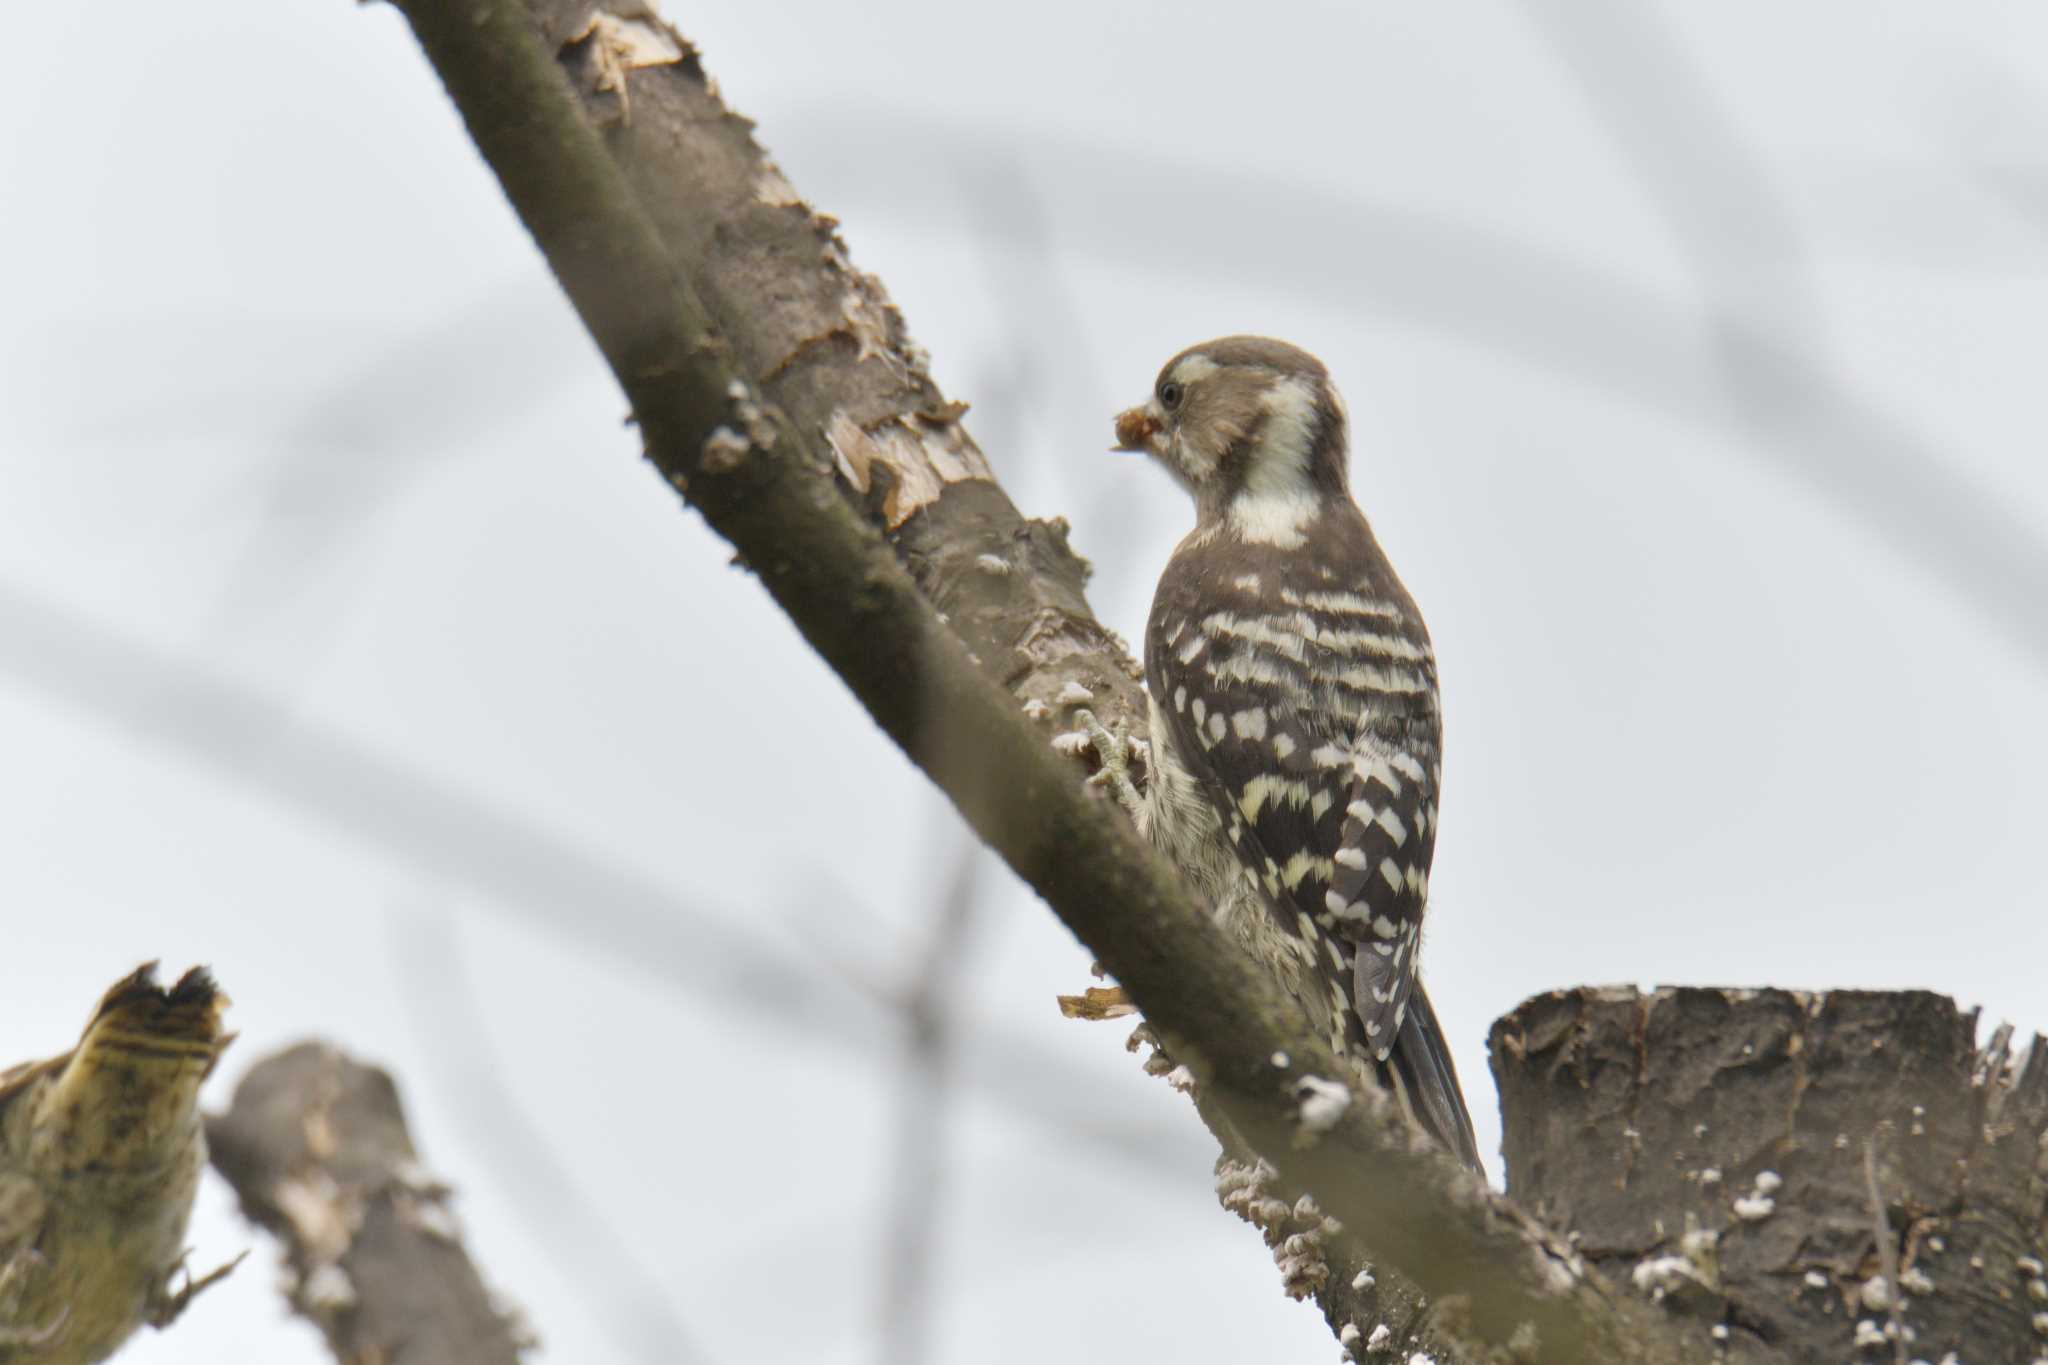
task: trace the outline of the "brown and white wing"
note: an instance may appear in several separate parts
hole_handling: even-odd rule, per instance
[[[1412,744],[1368,726],[1346,753],[1330,755],[1349,764],[1350,779],[1333,871],[1320,912],[1330,931],[1354,944],[1354,997],[1367,1043],[1377,1058],[1385,1061],[1402,1026],[1417,977],[1417,947],[1426,904],[1435,830],[1439,761],[1433,745]]]
[[[1271,908],[1329,980],[1372,1052],[1383,1061],[1394,1043],[1415,979],[1415,954],[1434,839],[1439,728],[1433,659],[1419,626],[1391,605],[1376,619],[1344,606],[1366,599],[1342,592],[1288,592],[1294,600],[1252,597],[1272,579],[1245,573],[1245,599],[1219,598],[1214,571],[1177,593],[1171,568],[1147,633],[1148,680],[1183,761],[1207,790],[1243,863],[1262,880]]]

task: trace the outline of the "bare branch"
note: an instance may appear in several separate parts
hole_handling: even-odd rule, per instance
[[[1868,391],[1805,343],[1809,322],[1781,332],[1737,311],[1712,315],[1633,280],[1599,257],[1537,244],[1494,223],[1431,210],[1410,198],[1376,198],[1335,181],[1272,173],[1247,160],[1229,168],[1237,199],[1246,204],[1286,203],[1295,227],[1289,251],[1242,251],[1243,219],[1215,212],[1214,168],[1198,159],[1174,159],[1101,130],[1077,137],[1046,127],[1033,130],[1030,163],[1060,205],[1062,247],[1110,269],[1172,282],[1231,260],[1234,287],[1260,295],[1285,295],[1434,333],[1720,438],[1734,438],[1730,449],[1824,496],[1830,514],[1868,535],[2023,647],[2034,668],[2048,668],[2048,616],[2037,609],[2048,582],[2048,539],[2021,505],[1966,469],[1935,433],[1888,395]],[[811,156],[889,155],[903,168],[978,154],[1015,134],[1011,128],[910,115],[890,105],[839,102],[802,120]],[[945,188],[921,185],[885,164],[877,197],[899,215],[950,207]],[[1789,395],[1806,415],[1797,421],[1759,421],[1748,400],[1766,392],[1782,414]],[[1177,224],[1174,233],[1129,232],[1132,222]],[[1741,370],[1741,384],[1701,382]]]
[[[1075,770],[1020,713],[1020,701],[1139,715],[1134,667],[1081,601],[1079,567],[1055,532],[1020,520],[922,366],[878,282],[852,271],[829,221],[806,207],[715,94],[689,44],[653,17],[552,0],[406,0],[401,6],[478,144],[627,391],[655,465],[739,550],[774,597],[890,736],[945,789],[983,838],[1036,887],[1122,983],[1204,1094],[1204,1104],[1336,1220],[1333,1240],[1362,1239],[1438,1299],[1445,1328],[1473,1351],[1649,1365],[1711,1359],[1711,1343],[1674,1331],[1591,1275],[1537,1226],[1417,1138],[1378,1095],[1301,1111],[1294,1096],[1304,1081],[1347,1074],[1323,1042],[1303,1036],[1276,986],[1218,936],[1163,863],[1080,790]]]
[[[304,1043],[264,1060],[243,1077],[228,1113],[206,1121],[212,1164],[235,1189],[245,1213],[284,1242],[291,1269],[289,1304],[320,1329],[338,1363],[378,1361],[388,1365],[516,1365],[531,1342],[515,1319],[494,1305],[466,1251],[449,1205],[452,1189],[429,1174],[418,1161],[392,1079],[320,1043]]]
[[[891,1040],[888,1018],[873,1001],[727,916],[711,912],[667,885],[654,866],[619,859],[513,809],[320,725],[276,698],[193,661],[169,655],[52,601],[0,581],[0,673],[297,810],[431,881],[473,892],[477,907],[556,936],[573,931],[579,944],[643,974],[804,1041],[879,1056]],[[1111,1157],[1133,1172],[1157,1176],[1159,1144],[1176,1140],[1172,1130],[1106,1122],[1105,1082],[1010,1030],[978,1029],[965,1041],[961,1083],[1030,1124]],[[756,910],[755,919],[773,919],[774,906]]]

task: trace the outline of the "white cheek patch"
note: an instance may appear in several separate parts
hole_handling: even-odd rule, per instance
[[[1279,492],[1308,486],[1312,444],[1318,430],[1316,385],[1299,377],[1279,381],[1268,388],[1260,404],[1267,418],[1247,473],[1246,491]]]
[[[1321,500],[1310,482],[1310,461],[1318,428],[1315,384],[1294,376],[1274,383],[1261,399],[1266,418],[1257,444],[1250,454],[1244,484],[1227,509],[1228,523],[1244,541],[1295,550],[1306,543],[1306,528],[1320,510]]]

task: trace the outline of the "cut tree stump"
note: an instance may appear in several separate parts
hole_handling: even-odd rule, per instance
[[[1890,1361],[1990,1365],[2048,1360],[2048,1053],[2040,1038],[2014,1054],[2009,1026],[1978,1047],[1977,1015],[1929,992],[1582,988],[1534,997],[1492,1027],[1489,1050],[1502,1098],[1508,1194],[1566,1234],[1608,1276],[1713,1329],[1736,1362],[1763,1348],[1814,1362]]]

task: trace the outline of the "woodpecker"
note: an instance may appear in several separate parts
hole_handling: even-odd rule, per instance
[[[1419,1125],[1473,1170],[1480,1166],[1470,1118],[1441,1029],[1419,979],[1417,958],[1435,839],[1441,766],[1441,714],[1435,661],[1426,626],[1349,491],[1347,411],[1322,362],[1291,344],[1241,335],[1193,346],[1164,365],[1148,401],[1117,416],[1117,449],[1150,454],[1194,499],[1197,525],[1173,552],[1157,587],[1144,639],[1152,744],[1151,779],[1138,817],[1149,838],[1215,907],[1216,922],[1277,976],[1339,1056],[1392,1092]]]

